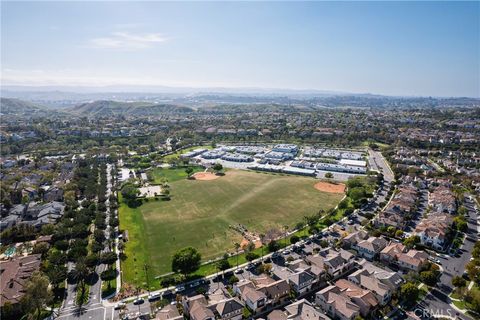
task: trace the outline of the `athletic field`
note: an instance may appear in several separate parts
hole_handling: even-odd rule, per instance
[[[186,246],[194,246],[201,252],[204,261],[220,256],[226,251],[234,252],[233,242],[241,242],[242,237],[236,232],[230,229],[230,225],[244,224],[250,231],[260,233],[275,227],[280,228],[285,225],[292,227],[302,220],[305,215],[311,215],[321,209],[328,209],[334,207],[344,195],[339,193],[328,193],[317,190],[314,186],[317,181],[314,178],[236,170],[228,170],[224,176],[210,181],[203,181],[182,179],[170,182],[171,201],[164,201],[151,199],[135,209],[129,208],[123,203],[120,208],[120,228],[128,231],[129,240],[126,244],[127,259],[122,263],[123,280],[128,283],[142,284],[145,280],[144,264],[149,265],[149,275],[151,282],[154,277],[171,271],[171,257],[175,251]]]

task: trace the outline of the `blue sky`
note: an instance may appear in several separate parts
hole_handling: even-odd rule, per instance
[[[195,3],[123,2],[2,2],[1,23],[1,67],[3,84],[96,86],[101,85],[151,85],[205,87],[250,87],[328,90],[395,95],[450,96],[480,96],[480,2],[262,2]]]

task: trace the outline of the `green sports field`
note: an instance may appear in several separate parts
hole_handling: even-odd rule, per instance
[[[237,170],[228,170],[226,175],[211,181],[202,181],[182,179],[170,182],[171,190],[171,201],[151,200],[134,209],[129,208],[123,203],[120,208],[120,228],[128,231],[129,240],[126,245],[127,259],[122,263],[123,280],[128,283],[141,284],[145,282],[144,264],[149,265],[149,278],[170,272],[171,257],[175,251],[186,246],[194,246],[201,252],[204,261],[220,256],[226,251],[234,252],[233,243],[241,240],[240,235],[229,229],[229,225],[242,224],[252,231],[262,232],[271,228],[286,225],[293,226],[305,216],[316,212],[320,209],[326,209],[334,207],[344,195],[320,192],[313,187],[318,180],[312,178],[286,175],[280,175]]]

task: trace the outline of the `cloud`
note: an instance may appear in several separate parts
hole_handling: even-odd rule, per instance
[[[110,36],[106,37],[102,37],[90,39],[89,44],[90,46],[95,48],[114,49],[124,49],[128,50],[137,49],[143,49],[151,47],[156,44],[164,42],[169,39],[161,34],[157,33],[139,34],[134,34],[126,32],[114,32]]]

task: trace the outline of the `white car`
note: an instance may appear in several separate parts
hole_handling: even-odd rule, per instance
[[[176,294],[177,293],[185,291],[185,287],[183,285],[179,285],[181,286],[177,286],[175,289]]]
[[[126,304],[124,302],[120,302],[118,303],[114,306],[115,311],[116,310],[122,309],[126,307]]]
[[[152,293],[148,296],[148,300],[151,301],[153,301],[161,298],[161,294],[159,293]]]

